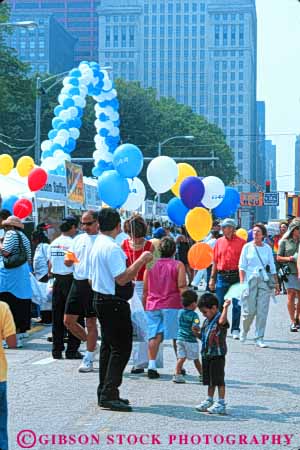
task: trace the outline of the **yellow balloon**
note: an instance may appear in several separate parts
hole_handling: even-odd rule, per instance
[[[200,241],[206,237],[210,231],[212,227],[212,217],[208,210],[200,207],[196,207],[188,212],[186,216],[185,222],[186,228],[191,238],[196,241]]]
[[[190,176],[197,176],[197,173],[195,169],[190,165],[186,163],[177,163],[179,174],[176,183],[172,186],[171,190],[177,197],[181,196],[179,194],[180,186],[183,180]]]
[[[242,239],[246,241],[247,241],[248,237],[248,233],[247,230],[243,229],[244,228],[240,228],[236,231],[236,235]]]
[[[33,159],[29,156],[22,156],[18,161],[16,167],[18,173],[21,177],[25,177],[28,176],[35,166]]]
[[[12,157],[11,156],[7,154],[2,154],[4,155],[0,155],[0,174],[4,175],[8,175],[10,173],[14,166],[14,162]]]

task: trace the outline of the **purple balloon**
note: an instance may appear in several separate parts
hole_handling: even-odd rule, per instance
[[[204,185],[202,181],[199,177],[191,176],[183,180],[180,186],[180,198],[187,208],[192,209],[197,206],[198,206],[202,199],[204,194],[205,189]]]

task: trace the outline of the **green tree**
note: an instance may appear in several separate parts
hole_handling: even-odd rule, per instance
[[[5,40],[5,36],[13,30],[3,25],[0,29],[0,133],[5,136],[2,140],[10,144],[9,152],[15,157],[21,150],[14,150],[14,147],[25,147],[31,143],[34,135],[34,122],[32,122],[33,105],[34,97],[32,82],[29,76],[29,66],[18,59],[15,50],[8,47]],[[0,5],[0,22],[4,23],[9,21],[9,7],[5,2]],[[9,150],[6,147],[5,151]]]

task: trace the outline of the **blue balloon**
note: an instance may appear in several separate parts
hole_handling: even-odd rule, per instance
[[[185,222],[185,219],[187,214],[189,210],[180,199],[176,197],[177,198],[173,198],[168,202],[167,209],[167,213],[170,220],[178,226],[182,226]]]
[[[73,85],[74,86],[79,86],[79,82],[78,78],[74,77],[71,77],[69,80],[69,84]]]
[[[48,133],[48,137],[51,141],[52,140],[57,136],[58,131],[57,129],[53,129],[49,131]]]
[[[212,210],[215,217],[220,218],[224,218],[232,216],[235,214],[240,204],[240,194],[234,189],[230,187],[226,187],[225,189],[225,193],[224,198],[221,204]]]
[[[136,146],[132,144],[126,143],[128,144],[123,144],[116,149],[113,156],[113,163],[115,168],[123,178],[132,178],[137,177],[142,170],[143,166],[143,155],[140,149]]]
[[[99,135],[103,137],[104,137],[108,136],[109,132],[106,128],[103,128],[99,130]]]
[[[42,151],[41,155],[41,159],[43,160],[49,157],[53,156],[53,151],[51,150],[45,150],[43,151]]]
[[[69,72],[69,76],[71,77],[75,77],[78,78],[82,76],[82,74],[80,70],[78,69],[73,69]]]
[[[65,108],[66,109],[75,105],[74,100],[72,98],[68,98],[64,100],[63,103],[63,108]]]
[[[108,170],[101,175],[98,180],[98,190],[99,196],[105,203],[113,208],[118,208],[122,206],[126,201],[128,197],[129,193],[129,185],[127,179],[121,177],[119,173],[115,170]]]
[[[76,147],[76,140],[70,137],[68,140],[67,145],[66,145],[69,149],[72,152]]]
[[[58,129],[58,126],[62,123],[63,123],[62,119],[58,118],[60,117],[56,117],[52,119],[52,126],[54,129]]]
[[[101,113],[99,116],[99,121],[100,119],[103,123],[104,122],[109,120],[109,118],[105,113]]]
[[[82,124],[81,120],[79,119],[81,118],[75,117],[77,118],[73,119],[73,123],[74,123],[73,127],[80,129]]]
[[[16,202],[18,199],[18,197],[14,195],[10,195],[12,196],[4,197],[2,199],[2,209],[6,209],[7,210],[12,214],[13,214],[13,207]]]
[[[57,105],[54,109],[54,112],[55,116],[59,116],[59,113],[64,109],[61,105]]]
[[[199,205],[203,197],[205,189],[203,182],[198,177],[194,176],[189,176],[183,180],[180,186],[180,197],[185,206],[191,209]]]
[[[57,127],[58,130],[60,130],[64,129],[68,130],[68,126],[67,126],[66,122],[61,121],[61,122]]]
[[[51,152],[54,153],[54,151],[58,150],[62,150],[62,145],[58,143],[54,143],[54,145],[53,143],[50,149]]]
[[[79,88],[75,87],[71,88],[69,91],[69,95],[73,96],[78,95],[80,95],[80,91]]]
[[[83,108],[76,106],[78,107],[76,107],[78,112],[77,117],[80,118],[83,116]]]

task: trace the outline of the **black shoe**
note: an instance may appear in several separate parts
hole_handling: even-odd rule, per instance
[[[60,351],[53,351],[52,354],[53,359],[63,359],[62,354],[62,352]]]
[[[66,359],[70,359],[79,360],[83,359],[83,355],[78,351],[74,351],[76,352],[66,352],[65,355]]]
[[[119,402],[126,404],[124,405],[129,405],[130,403],[131,402],[127,399],[125,399],[119,398],[119,400],[118,398]],[[103,407],[106,403],[108,401],[104,400],[98,400],[98,406]]]
[[[139,374],[144,373],[144,369],[140,368],[134,368],[134,366],[131,370],[131,373],[134,374]]]
[[[294,323],[290,325],[290,331],[293,332],[298,332],[298,329],[296,324]]]
[[[185,376],[186,375],[186,371],[183,367],[181,370],[181,375]]]
[[[132,407],[125,403],[119,400],[112,400],[108,401],[107,400],[103,401],[100,401],[98,404],[101,408],[108,409],[112,411],[129,412],[133,411],[132,410]]]
[[[148,369],[148,370],[147,374],[149,379],[156,379],[160,377],[160,375],[157,371],[157,370],[152,369]]]
[[[49,342],[53,342],[53,338],[54,337],[50,336],[48,337],[47,338],[48,343]]]

